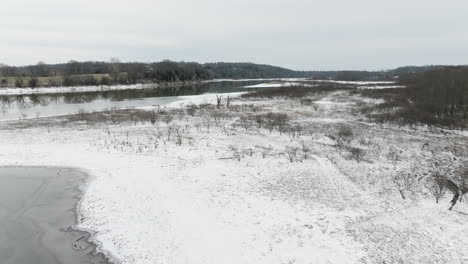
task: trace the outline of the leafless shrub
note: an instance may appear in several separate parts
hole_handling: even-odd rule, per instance
[[[155,125],[158,120],[158,116],[155,112],[151,112],[150,121],[152,125]]]
[[[436,203],[439,203],[440,198],[442,198],[446,192],[445,184],[446,180],[447,179],[440,174],[442,173],[435,171],[437,172],[433,172],[431,177],[429,181],[429,185],[428,187],[429,191],[433,194],[436,200]]]
[[[181,133],[179,128],[177,128],[175,132],[176,140],[176,144],[177,146],[181,146],[182,144],[182,133]]]
[[[211,125],[211,121],[210,117],[205,117],[204,122],[206,129],[207,127],[207,132],[211,131],[210,130]]]
[[[244,158],[244,155],[241,150],[240,152],[235,146],[231,145],[230,144],[229,148],[232,153],[234,159],[235,159],[239,161],[243,158]]]
[[[210,111],[210,116],[214,119],[216,127],[217,126],[221,125],[220,124],[221,119],[225,116],[224,115],[222,111],[223,110],[213,110],[215,111]]]
[[[352,154],[353,159],[357,161],[357,163],[360,163],[363,159],[365,155],[365,150],[356,147],[352,147],[350,150],[351,156]]]
[[[294,125],[296,126],[291,126],[288,130],[288,137],[289,137],[291,142],[295,139],[299,137],[300,136],[303,129],[302,126],[298,125]]]
[[[308,105],[307,106],[312,104],[314,100],[310,98],[304,98],[300,100],[301,106],[303,107],[304,105]]]
[[[193,117],[195,114],[198,108],[195,104],[194,104],[187,106],[186,110],[187,114]]]
[[[266,158],[269,153],[270,153],[272,149],[271,147],[257,146],[256,147],[261,149],[261,152],[262,158]]]
[[[371,146],[372,142],[370,139],[366,138],[360,138],[359,140],[359,144],[363,145],[364,146]]]
[[[348,141],[352,138],[354,134],[350,126],[344,125],[342,126],[340,126],[340,127],[337,134],[338,137],[343,139],[347,141]]]
[[[387,158],[390,160],[394,167],[395,169],[397,164],[401,159],[399,150],[393,149],[392,150],[391,149],[387,155]]]
[[[254,115],[253,117],[255,121],[257,124],[258,128],[261,128],[263,123],[265,122],[264,120],[264,116],[262,115]]]
[[[408,192],[412,192],[414,187],[415,186],[417,181],[415,176],[413,175],[409,172],[397,172],[392,176],[392,181],[395,186],[398,190],[402,198],[402,199],[406,199],[406,193]]]
[[[174,116],[168,113],[166,113],[165,115],[164,113],[163,120],[168,126],[174,119]]]
[[[265,113],[265,117],[268,128],[271,133],[275,126],[279,130],[289,122],[289,118],[287,114],[281,113],[274,113],[270,112],[266,114]]]
[[[251,148],[247,148],[249,149],[246,149],[242,152],[244,153],[250,157],[252,157],[254,153],[254,150]]]
[[[308,159],[309,155],[309,153],[311,150],[307,145],[305,141],[302,140],[301,143],[301,147],[303,148],[301,148],[303,155],[303,159]]]
[[[212,105],[207,103],[202,103],[204,104],[200,104],[198,105],[199,109],[212,109],[213,107]]]
[[[297,160],[302,162],[302,159],[300,158],[298,158],[298,150],[300,150],[296,147],[288,147],[286,150],[286,154],[289,161],[292,163]]]

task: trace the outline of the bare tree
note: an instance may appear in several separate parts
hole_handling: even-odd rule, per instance
[[[50,69],[46,63],[42,61],[39,61],[36,65],[35,69],[35,74],[33,74],[34,76],[41,77],[46,77],[50,75],[51,74],[51,70]]]
[[[406,192],[408,191],[412,191],[414,186],[416,182],[415,176],[408,172],[396,172],[392,178],[393,183],[394,183],[398,190],[402,198],[402,199],[406,199]]]
[[[222,96],[220,96],[216,95],[217,103],[217,108],[219,109],[221,105],[221,102]]]
[[[65,71],[65,75],[77,75],[82,74],[83,71],[82,66],[79,62],[74,60],[70,60],[69,62],[68,60]]]
[[[117,83],[119,79],[120,71],[120,66],[121,62],[119,58],[113,57],[110,60],[110,75],[113,80],[114,83]]]
[[[445,181],[445,185],[454,195],[452,199],[449,204],[451,205],[449,209],[450,211],[454,207],[457,202],[459,197],[460,197],[460,191],[458,187],[452,180],[448,179]]]
[[[0,62],[0,80],[2,77],[6,77],[5,74],[5,72],[4,68],[8,67],[7,66],[7,65]]]
[[[226,107],[229,108],[230,108],[232,98],[229,96],[227,98]]]
[[[6,64],[0,63],[0,87],[7,87],[8,85],[8,79],[5,73],[4,67],[5,69],[7,66]]]

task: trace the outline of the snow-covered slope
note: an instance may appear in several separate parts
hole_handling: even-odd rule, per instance
[[[467,138],[461,135],[378,126],[351,111],[357,102],[380,103],[339,91],[315,96],[311,105],[301,105],[299,101],[288,100],[266,101],[235,101],[229,110],[204,107],[191,114],[189,109],[164,108],[154,124],[134,118],[121,123],[108,116],[95,124],[84,116],[75,121],[61,118],[8,122],[0,123],[0,165],[61,166],[79,168],[91,176],[80,206],[79,227],[93,231],[101,249],[111,253],[116,262],[129,264],[180,263],[208,264],[215,263],[279,263],[466,263],[468,259],[468,244],[466,218],[468,206],[462,202],[450,213],[446,207],[448,196],[438,205],[419,187],[404,201],[390,181],[395,169],[406,170],[416,163],[424,168],[433,156],[419,147],[427,140],[440,155],[453,158],[453,154],[443,151],[447,144],[466,142]],[[349,125],[356,135],[348,144],[367,150],[364,160],[358,163],[344,150],[339,150],[334,136],[341,125]],[[287,114],[291,119],[287,130],[281,131],[249,122],[248,117],[270,112]],[[398,148],[405,161],[395,166],[387,159],[387,151]],[[173,113],[172,120],[167,117],[167,113]]]

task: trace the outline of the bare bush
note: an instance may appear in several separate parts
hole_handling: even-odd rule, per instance
[[[392,180],[393,184],[396,186],[402,198],[402,199],[406,199],[406,196],[407,192],[411,192],[415,189],[414,188],[417,181],[415,176],[408,172],[397,172],[393,175]]]
[[[271,147],[257,146],[256,147],[261,149],[261,152],[262,158],[266,158],[269,153],[270,153],[272,149]]]
[[[174,118],[171,114],[167,113],[163,116],[163,120],[168,126],[174,119]]]
[[[177,128],[175,133],[176,139],[176,144],[177,146],[181,146],[182,144],[182,134],[179,128]]]
[[[192,105],[187,106],[186,110],[187,114],[193,117],[194,116],[196,112],[198,107],[196,105],[192,104]]]
[[[310,98],[304,98],[300,100],[301,106],[303,107],[304,105],[308,105],[307,106],[312,104],[314,100]]]
[[[286,154],[289,161],[292,163],[297,160],[302,162],[302,159],[300,158],[298,158],[298,150],[300,150],[296,147],[288,147],[286,150]]]
[[[353,147],[350,149],[350,153],[352,154],[353,159],[357,161],[357,163],[360,163],[363,159],[365,155],[365,151],[363,149],[355,147]]]
[[[340,126],[340,127],[337,134],[338,137],[343,139],[347,141],[348,141],[352,138],[354,134],[350,126],[344,125],[342,126]]]
[[[311,150],[307,145],[305,141],[302,140],[301,143],[301,147],[303,148],[301,148],[303,155],[303,159],[308,159],[309,155],[309,153]]]
[[[238,162],[239,161],[243,158],[244,158],[244,155],[241,150],[240,152],[235,146],[231,145],[230,144],[229,148],[232,153],[234,160],[235,158]]]
[[[288,115],[283,113],[274,113],[270,112],[264,115],[267,125],[267,127],[271,133],[274,128],[278,128],[279,131],[280,129],[288,123],[289,119]]]
[[[431,177],[429,181],[429,190],[434,196],[436,200],[436,203],[439,203],[440,198],[442,198],[446,192],[445,184],[446,180],[442,175],[442,174],[436,171],[437,172],[433,172]]]
[[[298,125],[294,125],[296,126],[291,126],[288,130],[288,137],[289,137],[291,142],[296,138],[298,138],[300,136],[303,129],[302,126]]]
[[[391,149],[387,155],[387,157],[391,162],[393,165],[395,169],[396,167],[396,166],[401,159],[399,151],[395,149]]]

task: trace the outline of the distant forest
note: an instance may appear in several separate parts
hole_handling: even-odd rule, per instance
[[[153,63],[134,63],[122,62],[114,58],[107,62],[100,62],[92,61],[84,62],[72,61],[60,64],[48,64],[40,62],[35,65],[17,67],[0,64],[0,86],[4,87],[8,86],[23,87],[52,86],[99,85],[149,83],[197,81],[213,79],[280,78],[295,78],[330,79],[352,81],[387,80],[392,80],[403,74],[423,72],[432,69],[436,69],[442,66],[410,67],[404,67],[386,71],[296,71],[274,66],[249,63],[207,63],[203,64],[192,62],[176,62],[167,60]]]

